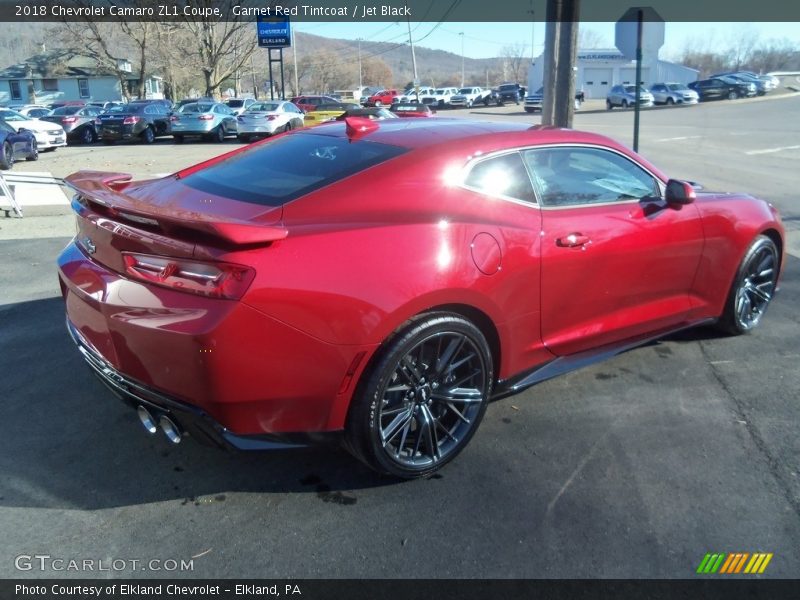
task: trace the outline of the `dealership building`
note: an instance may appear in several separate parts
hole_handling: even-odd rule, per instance
[[[597,98],[604,99],[612,86],[619,84],[634,84],[636,77],[636,63],[624,57],[618,49],[602,49],[580,50],[577,55],[576,66],[576,90],[583,90],[586,98]],[[657,59],[657,52],[643,57],[641,78],[640,82],[649,88],[652,84],[662,82],[688,83],[698,79],[699,71],[685,66]],[[542,87],[544,64],[544,58],[542,54],[534,60],[529,70],[528,81],[529,89],[534,91]]]

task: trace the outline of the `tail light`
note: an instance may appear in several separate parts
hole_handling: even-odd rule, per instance
[[[198,117],[200,121],[201,120],[211,120],[213,119],[213,115],[209,114],[203,114]]]
[[[170,121],[173,122],[179,121],[180,119],[180,117],[176,115],[171,115],[170,117]]]
[[[66,117],[62,118],[62,123],[67,124],[75,123],[77,120],[77,118],[73,116],[69,116],[71,117]]]
[[[140,117],[136,116],[129,116],[124,118],[123,123],[125,125],[132,125],[138,123],[141,119]]]
[[[228,299],[239,299],[245,293],[255,276],[255,271],[251,268],[234,264],[218,262],[210,263],[158,256],[123,252],[123,258],[127,274],[136,279],[160,286],[213,298]]]
[[[277,119],[277,116],[275,115],[269,115],[265,118],[270,121]]]

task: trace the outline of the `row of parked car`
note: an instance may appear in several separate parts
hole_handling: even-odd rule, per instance
[[[673,83],[658,83],[651,86],[649,90],[640,85],[639,105],[643,106],[685,104],[695,104],[699,102],[720,99],[733,99],[763,95],[777,88],[780,84],[779,78],[769,75],[759,75],[749,72],[736,72],[734,73],[719,73],[708,78],[687,84]],[[610,110],[616,107],[628,108],[635,105],[636,85],[615,85],[609,92],[606,99],[606,106]]]

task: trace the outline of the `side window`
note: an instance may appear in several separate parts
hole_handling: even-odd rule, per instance
[[[660,196],[660,187],[654,177],[630,160],[611,151],[594,148],[559,147],[528,150],[523,152],[523,158],[533,176],[533,181],[542,205],[546,207],[570,206],[636,200],[651,196]]]
[[[464,184],[469,187],[491,196],[504,196],[535,203],[535,197],[528,173],[518,152],[513,152],[481,161],[474,165],[465,179]]]

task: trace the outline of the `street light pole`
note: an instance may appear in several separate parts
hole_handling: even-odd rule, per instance
[[[361,94],[363,86],[362,61],[361,52],[361,44],[362,38],[358,38],[358,53],[359,75],[359,94]]]
[[[409,39],[409,43],[411,48],[413,70],[414,82],[414,86],[416,93],[417,101],[419,101],[419,97],[418,90],[419,84],[416,60],[413,41],[411,33],[410,18],[407,18]]]
[[[461,38],[461,55],[462,59],[461,80],[461,87],[463,88],[465,85],[465,66],[464,43],[464,32],[460,32],[459,34]]]

